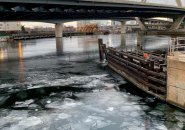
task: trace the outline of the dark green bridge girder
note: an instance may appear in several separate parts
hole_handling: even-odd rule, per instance
[[[88,0],[0,0],[0,21],[47,21],[64,20],[68,21],[72,20],[93,19],[114,19],[119,20],[132,18],[137,17],[144,18],[161,17],[165,17],[174,18],[180,15],[181,15],[185,14],[185,9],[176,7],[147,4],[143,4],[126,2],[122,3],[106,2],[97,2]]]

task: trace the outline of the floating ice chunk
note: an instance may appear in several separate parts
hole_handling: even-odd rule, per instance
[[[145,127],[137,126],[130,126],[126,128],[129,130],[145,130],[146,128]],[[124,128],[123,130],[125,130]]]
[[[74,100],[69,98],[65,98],[64,101],[65,102],[76,102]]]
[[[52,93],[48,96],[55,96],[56,94],[57,93]]]
[[[185,113],[180,111],[176,111],[175,110],[174,115],[183,116],[185,117]]]
[[[28,108],[38,108],[40,106],[36,104],[32,104],[28,106],[30,107]]]
[[[99,109],[101,108],[94,107],[90,105],[88,105],[84,107],[86,109],[84,110],[88,110],[98,113],[105,113],[105,110]]]
[[[105,118],[97,116],[88,116],[86,120],[84,122],[89,126],[90,126],[91,129],[96,129],[94,130],[98,129],[108,126],[114,123],[111,122],[113,121],[105,120]]]
[[[103,74],[101,75],[94,75],[88,76],[94,78],[100,78],[98,79],[108,76],[108,74]]]
[[[62,113],[58,115],[58,118],[61,119],[67,119],[73,116],[71,116],[71,115],[63,113]]]
[[[96,116],[89,116],[87,117],[93,120],[104,120],[105,118],[104,117]]]
[[[66,124],[62,126],[57,128],[57,130],[75,130],[71,128],[71,124]]]
[[[32,99],[28,100],[27,99],[24,103],[29,105],[30,104],[34,102],[34,100]]]
[[[121,124],[120,128],[123,130],[145,130],[145,126],[141,124],[143,124],[143,121],[136,118],[131,117],[129,118],[125,118],[123,123]]]
[[[57,101],[53,102],[49,104],[45,104],[47,105],[44,107],[49,108],[61,109],[62,107],[62,105]]]
[[[14,126],[16,127],[11,129],[17,129],[18,128],[22,129],[26,129],[30,127],[39,125],[43,123],[40,118],[36,117],[32,116],[34,117],[30,117],[26,119],[20,121],[17,126]]]
[[[114,107],[110,107],[106,110],[109,111],[113,111],[114,109]]]
[[[121,111],[134,111],[135,110],[133,106],[134,105],[130,105],[126,106],[123,106],[121,107]]]
[[[156,128],[158,130],[167,130],[166,126],[162,125],[157,125]]]
[[[182,122],[178,122],[177,124],[179,128],[183,129],[184,125],[184,123]]]
[[[28,105],[32,104],[34,101],[33,99],[29,99],[31,100],[27,100],[23,102],[16,102],[15,105],[23,104]]]
[[[27,111],[23,111],[13,110],[13,112],[12,110],[8,116],[9,117],[13,118],[11,119],[16,119],[21,118],[19,119],[26,118],[28,116],[28,112]]]
[[[181,122],[185,122],[185,117],[181,116],[175,116],[175,118]]]
[[[52,102],[49,100],[45,103],[50,104]]]
[[[164,113],[160,111],[155,110],[150,112],[149,113],[155,116],[163,116],[164,114]]]
[[[96,93],[100,91],[101,90],[97,89],[92,91],[94,92],[95,93]]]
[[[114,88],[116,86],[113,84],[109,83],[105,83],[104,85],[109,88]]]
[[[1,83],[0,88],[9,88],[15,86],[15,84],[2,84]]]
[[[82,105],[82,103],[80,102],[66,102],[66,100],[62,106],[62,108],[66,109],[67,108],[71,108],[76,107]]]
[[[70,129],[61,129],[64,130],[91,130],[89,126],[84,125],[80,123],[76,124],[71,124],[71,125]]]
[[[146,110],[150,109],[149,106],[143,105],[141,107],[142,110]]]
[[[130,113],[130,116],[132,117],[136,117],[146,114],[144,112],[140,111],[134,111]]]
[[[34,86],[30,86],[26,89],[32,89],[41,88],[45,86],[43,85],[36,85]]]
[[[15,102],[15,106],[13,106],[18,108],[19,106],[19,108],[22,107],[27,107],[35,101],[32,99],[28,100],[27,100],[23,102]]]

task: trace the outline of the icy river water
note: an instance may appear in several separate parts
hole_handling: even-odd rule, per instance
[[[126,44],[121,44],[122,39],[120,35],[94,36],[81,36],[69,38],[64,38],[62,43],[60,39],[56,41],[54,38],[33,40],[11,43],[0,43],[0,129],[3,130],[169,130],[181,130],[185,129],[185,111],[181,110],[177,108],[162,102],[158,102],[154,105],[149,104],[142,92],[136,89],[131,89],[135,87],[113,72],[105,66],[99,63],[99,60],[97,39],[101,38],[110,46],[116,47],[123,46],[129,46],[131,47],[136,44],[137,40],[136,35],[131,34],[126,36]],[[143,46],[146,49],[156,48],[160,42],[160,48],[166,47],[169,39],[168,37],[157,37],[153,36],[143,41],[147,44]],[[152,45],[155,41],[156,45]]]

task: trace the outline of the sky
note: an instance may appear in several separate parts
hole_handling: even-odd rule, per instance
[[[37,22],[22,22],[20,23],[26,27],[28,27],[33,28],[37,26],[48,27],[54,27],[54,24],[47,23]],[[76,28],[77,24],[76,22],[67,22],[69,23],[64,23],[65,26],[75,26]]]

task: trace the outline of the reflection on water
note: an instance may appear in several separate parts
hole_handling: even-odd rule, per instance
[[[22,46],[22,42],[20,40],[18,43],[19,56],[20,63],[21,61],[22,63],[23,53]]]
[[[139,95],[132,93],[125,88],[132,88],[135,87],[127,83],[124,79],[113,73],[105,67],[98,64],[98,46],[97,42],[98,38],[102,38],[104,42],[108,45],[122,50],[126,47],[128,50],[137,46],[138,40],[139,39],[136,34],[129,34],[127,35],[111,35],[83,36],[59,39],[49,39],[31,40],[14,43],[0,44],[0,59],[1,57],[0,67],[0,129],[5,130],[165,130],[169,129],[174,130],[183,130],[185,127],[185,115],[183,111],[166,104],[158,102],[155,107],[151,107],[145,100],[144,94]],[[165,37],[144,37],[143,40],[145,44],[143,48],[151,49],[155,49],[152,45],[157,46],[167,42]],[[133,89],[139,93],[139,90]]]
[[[63,53],[63,38],[56,38],[56,51],[58,55]]]
[[[70,38],[66,38],[60,39],[61,38],[53,39],[49,39],[43,40],[41,39],[37,40],[21,41],[13,43],[0,43],[0,59],[1,61],[6,60],[17,60],[17,59],[21,60],[26,58],[38,56],[49,55],[56,53],[57,54],[65,54],[85,52],[94,52],[98,50],[97,42],[99,38],[102,38],[104,43],[111,47],[114,47],[120,50],[128,50],[128,51],[137,49],[137,44],[142,44],[142,48],[145,50],[153,50],[164,49],[168,48],[170,37],[160,36],[145,36],[134,34],[129,34],[125,35],[123,34],[121,35],[107,35],[109,36],[103,35],[90,36],[82,37],[84,36]]]
[[[170,37],[166,36],[145,36],[142,41],[142,45],[144,50],[150,50],[148,51],[153,50],[161,50],[159,49],[164,50],[168,49],[168,48],[170,41]]]

